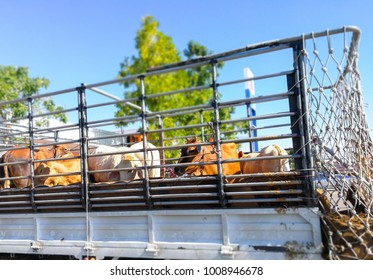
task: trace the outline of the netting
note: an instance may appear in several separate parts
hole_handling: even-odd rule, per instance
[[[310,140],[315,174],[315,185],[321,206],[322,222],[327,251],[327,257],[331,259],[373,259],[373,195],[372,184],[373,180],[372,163],[373,148],[365,112],[358,68],[358,54],[359,32],[355,31],[349,40],[350,33],[345,30],[339,35],[329,35],[318,38],[312,35],[309,41],[305,41],[302,53],[305,69],[305,75],[304,84],[308,103]]]

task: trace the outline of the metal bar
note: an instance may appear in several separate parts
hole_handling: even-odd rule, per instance
[[[29,140],[30,158],[30,162],[29,166],[30,172],[30,201],[34,212],[36,213],[37,211],[37,206],[35,202],[34,193],[35,184],[34,183],[34,137],[33,116],[33,109],[32,104],[33,106],[33,101],[30,97],[28,100],[28,115],[29,135]]]
[[[234,57],[242,53],[248,53],[247,56],[252,55],[257,55],[258,49],[262,49],[264,48],[270,51],[277,50],[274,48],[283,45],[287,46],[294,42],[306,39],[321,37],[325,36],[329,34],[332,35],[340,33],[349,32],[353,32],[353,37],[355,38],[359,38],[361,33],[360,29],[354,26],[348,26],[338,29],[328,30],[321,32],[302,35],[283,39],[279,39],[267,41],[260,43],[252,44],[245,47],[236,49],[226,52],[205,56],[190,60],[167,65],[153,68],[147,71],[153,71],[158,73],[163,70],[163,74],[166,70],[173,69],[184,69],[181,67],[185,67],[189,68],[193,67],[207,64],[211,61],[215,59],[227,58]],[[354,41],[359,41],[356,39],[354,39]]]
[[[286,99],[291,95],[295,94],[294,93],[293,91],[289,91],[287,92],[286,92],[275,94],[259,96],[252,97],[248,98],[233,100],[234,101],[223,102],[219,103],[221,108],[222,107],[227,107],[232,106],[245,105],[250,102],[251,103],[255,103],[255,104],[281,100]]]
[[[33,146],[36,147],[46,147],[58,145],[69,144],[76,143],[78,147],[79,144],[77,143],[79,142],[78,139],[74,140],[60,141],[56,142],[56,141],[43,144],[44,143],[39,143]]]
[[[65,93],[73,92],[77,89],[75,88],[69,88],[71,89],[66,89],[58,91],[51,92],[42,94],[38,94],[30,97],[21,98],[8,101],[4,101],[0,102],[0,105],[7,105],[16,103],[20,102],[24,102],[28,100],[29,98],[34,99],[40,99],[42,98],[54,96]]]
[[[34,115],[34,119],[36,118],[48,116],[52,115],[56,115],[58,114],[72,112],[77,111],[77,108],[70,108],[72,109],[67,109],[56,111],[51,112],[43,113],[36,115]]]
[[[104,91],[93,87],[88,88],[95,92],[110,98],[114,100],[119,101],[121,103],[125,103],[127,105],[140,111],[142,110],[141,106],[136,105],[129,101],[125,100],[122,99]]]
[[[146,97],[150,99],[152,98],[156,98],[167,95],[170,95],[182,93],[186,93],[194,91],[198,91],[211,88],[210,87],[210,85],[201,85],[203,86],[192,87],[194,88],[189,88],[178,90],[171,91],[159,93],[152,94],[148,96]]]
[[[14,176],[16,177],[1,178],[0,177],[0,181],[10,180],[25,179],[30,178],[30,176]]]
[[[218,102],[219,98],[218,92],[217,73],[217,61],[212,61],[211,65],[212,71],[212,86],[211,84],[213,94],[213,98],[212,105],[214,108],[214,118],[213,123],[215,146],[217,158],[218,176],[219,180],[218,181],[218,193],[221,206],[224,208],[226,207],[225,195],[223,178],[222,161],[221,139],[220,128],[219,104]]]
[[[53,127],[53,131],[54,130],[68,129],[74,127],[78,127],[79,124],[73,123],[75,124],[72,124],[60,126]],[[51,128],[49,127],[45,128],[42,128],[36,129],[35,128],[34,133],[49,132],[50,132]]]
[[[14,136],[26,134],[26,136],[28,136],[28,132],[18,132],[14,133],[10,133],[2,134],[1,135],[2,138]]]
[[[159,139],[159,146],[162,147],[164,146],[164,139],[163,124],[163,120],[161,116],[158,116],[158,127],[159,133],[158,131]],[[160,161],[161,165],[165,164],[165,151],[163,150],[161,150],[159,151],[160,155]],[[163,166],[160,173],[163,178],[164,176],[165,170]]]
[[[101,124],[99,123],[109,122],[109,123],[105,125],[113,125],[113,122],[119,123],[122,122],[130,122],[141,119],[140,118],[140,113],[139,115],[129,116],[124,117],[120,118],[111,118],[102,120],[92,121],[91,121],[86,124],[90,126],[88,127],[93,127],[93,124]],[[104,126],[105,124],[101,125],[99,126]]]
[[[149,210],[153,208],[151,196],[150,191],[149,180],[149,176],[147,164],[147,156],[148,156],[146,151],[147,139],[146,134],[147,130],[146,119],[146,105],[145,101],[146,97],[145,86],[145,76],[141,76],[139,77],[140,81],[140,88],[141,92],[140,97],[142,112],[141,111],[142,127],[143,138],[144,158],[144,180],[143,178],[144,184],[144,195],[147,202],[147,206]]]
[[[39,178],[52,177],[67,176],[74,175],[78,175],[82,173],[80,172],[68,172],[64,173],[53,174],[41,175],[34,175],[34,178]]]
[[[82,199],[83,207],[87,212],[90,210],[88,192],[88,186],[89,182],[88,173],[88,162],[87,158],[88,152],[88,144],[87,137],[88,139],[87,118],[86,101],[85,90],[86,88],[83,83],[81,86],[76,88],[78,95],[79,122],[79,132],[80,144],[81,168],[82,190]]]
[[[295,81],[297,88],[298,86],[300,101],[302,102],[297,101],[300,111],[299,120],[302,119],[298,123],[300,131],[302,132],[300,139],[301,143],[300,143],[304,157],[303,160],[303,164],[305,172],[306,180],[306,187],[305,191],[308,198],[308,206],[316,206],[318,202],[315,196],[314,172],[313,169],[314,168],[312,156],[311,145],[311,138],[309,134],[309,122],[308,124],[309,115],[306,86],[305,81],[307,76],[305,68],[305,64],[304,57],[302,53],[303,47],[304,49],[303,41],[299,41],[294,47],[295,57],[296,55],[296,60],[294,64],[297,68],[296,70]]]
[[[244,83],[244,82],[260,80],[265,79],[277,77],[284,76],[294,73],[294,70],[287,70],[289,71],[284,71],[276,73],[266,75],[256,76],[252,78],[248,78],[236,80],[234,80],[227,82],[220,82],[218,85],[220,86],[218,87],[225,86],[240,83]]]

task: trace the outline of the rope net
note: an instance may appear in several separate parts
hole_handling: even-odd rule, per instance
[[[348,44],[348,32],[346,31],[337,35],[329,35],[319,38],[311,37],[309,47],[304,41],[304,48],[302,52],[305,69],[305,87],[312,157],[315,174],[315,188],[320,202],[323,232],[327,250],[325,257],[331,259],[373,259],[373,192],[372,188],[373,176],[373,148],[366,117],[360,83],[360,75],[358,69],[358,37],[355,33]]]

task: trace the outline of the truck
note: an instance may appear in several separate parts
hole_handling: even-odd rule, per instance
[[[30,171],[28,175],[1,177],[0,182],[22,178],[30,179],[26,188],[5,187],[0,190],[0,253],[3,258],[100,259],[238,259],[310,259],[339,258],[338,245],[332,235],[326,214],[358,213],[346,196],[352,181],[363,182],[366,191],[371,192],[371,179],[357,170],[356,160],[361,160],[362,152],[370,154],[372,145],[368,148],[360,141],[367,131],[350,137],[356,114],[361,118],[360,126],[367,127],[363,105],[350,95],[361,95],[357,65],[357,54],[360,31],[357,27],[350,26],[342,28],[253,44],[236,49],[152,68],[145,72],[109,81],[92,84],[81,84],[76,87],[0,103],[1,108],[19,103],[28,108],[28,116],[2,120],[1,153],[28,148],[31,156],[28,160],[13,163],[1,162],[2,168],[17,164],[28,164]],[[142,135],[144,164],[141,168],[144,175],[141,179],[111,182],[93,182],[88,162],[92,155],[91,150],[100,145],[120,147],[129,145],[128,138],[138,134]],[[39,147],[68,144],[81,162],[81,182],[72,185],[51,187],[35,184],[35,165],[55,159],[37,160],[32,155]],[[286,155],[261,157],[261,160],[285,159],[291,169],[279,172],[227,175],[222,173],[222,165],[231,162],[250,162],[257,165],[257,158],[221,159],[221,145],[234,142],[244,154],[259,152],[262,148],[275,143],[287,151]],[[181,149],[192,147],[185,141],[191,137],[196,137],[206,144],[211,138],[217,154],[218,174],[200,176],[174,175],[174,167],[189,166],[178,161]],[[211,74],[211,84],[171,87],[166,92],[152,92],[151,84],[172,82],[181,73],[191,73],[203,67]],[[34,104],[38,101],[51,98],[66,105],[62,111],[46,113],[36,110]],[[49,121],[49,126],[38,126],[40,120],[62,113],[68,115],[70,123],[64,124]],[[160,164],[155,165],[147,158],[149,149],[160,152]],[[136,93],[120,98],[117,93],[123,84],[132,84],[127,90]],[[155,168],[161,169],[161,177],[150,177],[148,171]],[[150,102],[163,102],[159,111],[151,111]],[[195,101],[182,105],[177,102],[179,96]],[[354,194],[363,205],[369,205],[354,188]],[[124,114],[112,114],[120,108],[127,108]],[[249,68],[255,75],[243,75],[245,68]],[[150,148],[145,143],[153,143],[155,148]],[[349,99],[349,107],[344,106]]]

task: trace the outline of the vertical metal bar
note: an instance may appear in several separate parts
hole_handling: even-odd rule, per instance
[[[296,82],[297,71],[292,74],[287,75],[287,80],[288,90],[294,92],[294,95],[290,95],[288,100],[289,102],[289,108],[290,112],[294,112],[296,114],[290,117],[291,121],[291,130],[294,135],[300,135],[300,138],[296,137],[293,137],[292,140],[293,153],[301,153],[302,157],[294,158],[294,161],[296,170],[303,170],[305,167],[304,154],[302,149],[305,143],[303,130],[304,130],[302,118],[302,109],[301,111],[302,106],[300,93],[299,86]]]
[[[145,97],[146,99],[145,90],[145,76],[141,75],[140,77],[139,75],[140,83],[140,88],[141,92],[140,96],[141,106],[141,114],[142,124],[143,134],[144,164],[144,180],[143,178],[144,184],[144,191],[145,199],[147,203],[148,209],[152,209],[153,205],[151,199],[150,190],[149,179],[149,175],[147,163],[147,139],[146,112],[146,106]]]
[[[302,168],[305,179],[304,181],[306,185],[304,189],[307,199],[307,206],[315,206],[317,202],[315,198],[314,185],[314,173],[311,149],[311,139],[309,133],[308,114],[309,114],[308,110],[307,91],[305,83],[306,75],[304,63],[304,58],[302,54],[304,46],[301,40],[293,45],[294,67],[295,72],[294,76],[290,81],[293,85],[289,84],[295,93],[296,103],[298,114],[296,122],[298,129],[294,125],[294,119],[292,119],[292,129],[298,130],[301,136],[300,135],[299,143],[294,143],[295,147],[301,150],[302,155]],[[294,107],[294,101],[291,103],[289,98],[290,108]]]
[[[204,143],[205,139],[206,141],[205,137],[204,126],[201,126],[201,139]],[[204,122],[203,114],[203,110],[201,110],[200,113],[200,124],[203,124]]]
[[[33,116],[33,110],[32,105],[33,101],[32,97],[27,99],[28,107],[28,125],[29,139],[30,159],[29,167],[30,169],[30,198],[32,207],[34,212],[37,212],[37,207],[35,201],[35,194],[34,173],[34,137]]]
[[[220,134],[220,125],[219,106],[218,102],[219,98],[218,94],[217,71],[217,61],[213,60],[211,63],[212,71],[212,82],[211,86],[213,91],[213,98],[212,105],[214,108],[214,119],[213,124],[215,139],[217,159],[218,175],[218,192],[220,203],[222,207],[226,207],[225,193],[224,188],[223,176],[222,163],[221,146],[220,139],[221,141]]]
[[[127,143],[127,139],[126,138],[122,136],[121,139],[121,146],[123,147],[129,145],[129,143]],[[120,125],[121,135],[125,134],[124,133],[124,131],[123,122],[120,122]]]
[[[92,250],[90,224],[90,219],[89,212],[91,209],[89,198],[89,189],[88,166],[88,138],[87,115],[87,109],[85,89],[86,89],[85,85],[81,83],[81,86],[76,88],[78,95],[78,103],[79,125],[80,149],[81,175],[81,186],[82,202],[83,208],[86,212],[86,222],[85,226],[86,232],[86,242],[83,249],[85,250],[88,258]]]
[[[250,153],[256,152],[255,148],[254,147],[254,142],[252,140],[253,135],[254,135],[252,126],[252,122],[250,121],[248,121],[248,131],[247,129],[248,135],[251,141],[250,142],[249,149]],[[247,115],[249,118],[252,117],[251,110],[250,105],[251,107],[251,102],[247,102],[246,104],[247,108]]]
[[[88,193],[89,182],[88,173],[88,162],[87,158],[88,154],[88,141],[87,114],[86,103],[85,86],[83,83],[81,86],[76,88],[78,95],[78,102],[79,124],[80,148],[81,173],[81,186],[82,200],[83,208],[87,211],[90,209]]]
[[[161,115],[159,115],[157,116],[158,120],[159,138],[159,147],[164,147],[164,137],[163,124],[163,120]],[[165,153],[164,149],[161,149],[160,152],[160,161],[161,165],[165,164]],[[165,168],[161,168],[161,174],[160,172],[162,179],[165,175]]]

